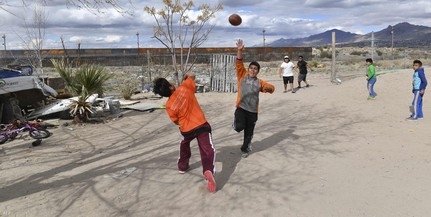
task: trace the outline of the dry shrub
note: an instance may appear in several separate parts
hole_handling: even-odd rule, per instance
[[[128,100],[130,100],[132,95],[136,92],[139,85],[139,81],[136,79],[127,79],[126,81],[125,79],[120,87],[121,96],[125,99]]]

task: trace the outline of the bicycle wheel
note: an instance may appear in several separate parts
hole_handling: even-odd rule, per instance
[[[17,132],[13,132],[8,135],[8,136],[11,141],[15,139],[18,135],[18,133]]]
[[[51,134],[48,130],[42,129],[34,129],[29,132],[30,137],[34,138],[35,139],[41,139],[48,138]]]
[[[8,139],[8,136],[4,135],[5,134],[0,134],[0,144],[4,144]]]

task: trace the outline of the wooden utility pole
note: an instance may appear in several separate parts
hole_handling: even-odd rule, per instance
[[[331,74],[331,82],[333,82],[338,83],[336,79],[335,62],[335,58],[336,54],[335,49],[336,37],[336,33],[334,32],[332,32],[332,57]]]
[[[374,59],[374,30],[371,34],[371,59],[375,60]]]
[[[392,26],[391,33],[391,52],[392,60],[394,60],[394,54],[393,50],[394,46],[394,29]]]

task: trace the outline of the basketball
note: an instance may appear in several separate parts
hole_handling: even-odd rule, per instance
[[[237,14],[233,14],[229,16],[229,23],[234,26],[237,26],[241,24],[242,22],[242,18]]]

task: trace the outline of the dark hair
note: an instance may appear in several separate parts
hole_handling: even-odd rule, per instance
[[[422,66],[422,62],[419,60],[415,60],[414,59],[413,64],[419,64],[420,68]]]
[[[366,62],[373,63],[373,60],[371,58],[367,58],[366,61]]]
[[[303,58],[303,56],[301,55],[297,58]]]
[[[256,66],[258,69],[259,72],[260,70],[260,64],[258,62],[254,61],[250,63],[249,66],[250,67],[252,65]]]
[[[154,84],[153,91],[155,94],[159,94],[161,96],[165,97],[169,97],[172,95],[172,91],[170,88],[172,85],[164,78],[156,78],[153,82]]]

